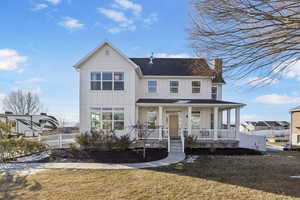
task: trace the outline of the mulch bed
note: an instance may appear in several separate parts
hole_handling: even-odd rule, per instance
[[[146,162],[158,160],[162,159],[167,157],[168,153],[166,149],[146,149],[146,159],[143,158],[143,149],[137,149],[121,151],[122,150],[103,151],[94,149],[84,150],[62,149],[53,149],[50,157],[38,162],[54,162],[65,163],[69,162],[98,163],[133,163]]]
[[[184,152],[188,155],[263,155],[263,153],[259,151],[250,149],[242,148],[219,148],[215,149],[203,148],[193,148],[195,149],[190,148],[186,148]]]

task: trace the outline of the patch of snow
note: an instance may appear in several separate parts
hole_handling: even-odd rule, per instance
[[[290,176],[290,178],[300,179],[300,176]]]
[[[43,153],[36,154],[29,156],[17,158],[16,161],[12,161],[15,162],[32,162],[41,160],[49,157],[51,153],[50,151],[45,151],[47,152],[41,152]]]
[[[192,156],[188,156],[185,161],[187,163],[195,163],[193,162],[199,158],[199,156],[195,155],[190,155]]]

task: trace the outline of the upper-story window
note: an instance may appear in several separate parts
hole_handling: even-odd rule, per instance
[[[102,78],[101,76],[101,72],[92,72],[91,75],[91,90],[101,90],[102,86],[101,88],[101,82]]]
[[[212,86],[211,90],[212,98],[213,99],[217,99],[217,86]]]
[[[148,93],[156,93],[157,91],[157,81],[155,80],[149,80],[148,83]]]
[[[124,90],[124,72],[92,72],[91,75],[91,90]]]
[[[179,83],[178,81],[170,81],[170,93],[178,93]]]
[[[201,81],[192,81],[192,93],[200,93],[201,85]]]

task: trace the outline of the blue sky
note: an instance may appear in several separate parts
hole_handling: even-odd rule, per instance
[[[29,90],[38,93],[47,112],[60,117],[68,121],[78,121],[79,88],[78,73],[71,67],[82,57],[104,40],[109,40],[127,56],[138,57],[148,56],[153,51],[157,56],[174,57],[194,56],[188,40],[187,29],[189,25],[188,12],[189,8],[188,1],[182,1],[166,0],[45,0],[3,0],[0,10],[0,25],[1,29],[0,46],[0,99],[3,99],[6,94],[15,89]],[[242,120],[289,120],[288,109],[300,104],[300,64],[295,64],[290,70],[285,72],[281,80],[272,80],[270,85],[261,88],[251,89],[239,82],[229,80],[223,91],[224,100],[241,102],[248,104],[242,111]],[[257,77],[247,77],[251,80]]]

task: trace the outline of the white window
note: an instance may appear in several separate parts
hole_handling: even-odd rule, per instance
[[[157,116],[157,112],[153,111],[155,112],[148,112],[147,115],[147,125],[148,129],[155,129],[156,127]]]
[[[201,81],[192,81],[192,93],[200,93],[201,85]]]
[[[156,93],[157,91],[157,81],[155,80],[149,80],[148,83],[148,93]]]
[[[102,80],[101,76],[101,72],[92,72],[91,75],[91,90],[101,90],[101,80]]]
[[[122,108],[92,108],[91,111],[91,125],[92,131],[109,130],[107,131],[118,130],[124,130],[124,109]]]
[[[217,99],[217,86],[212,86],[211,90],[212,98],[213,99]]]
[[[124,90],[124,72],[92,72],[91,75],[91,90]]]
[[[192,127],[193,129],[197,129],[201,128],[200,119],[200,111],[192,111],[192,115],[191,119],[192,123]]]
[[[178,81],[170,81],[170,93],[178,93],[179,83]]]

